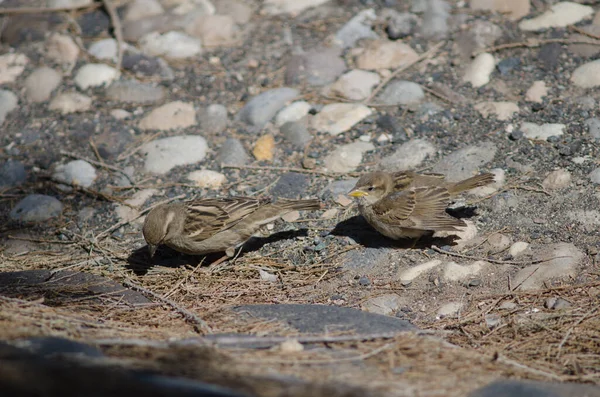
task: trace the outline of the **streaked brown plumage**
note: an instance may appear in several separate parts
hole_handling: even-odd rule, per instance
[[[267,199],[260,199],[245,197],[234,197],[218,199],[202,199],[179,203],[160,205],[149,212],[144,223],[143,233],[152,257],[158,245],[164,244],[179,252],[195,255],[202,255],[215,252],[226,252],[228,256],[233,256],[234,250],[245,242],[263,226],[294,210],[317,210],[321,208],[320,201],[315,199],[303,200],[293,200],[281,199],[274,203]]]
[[[445,210],[450,202],[450,198],[464,191],[494,183],[494,175],[488,173],[479,175],[454,183],[445,181],[444,175],[438,174],[420,174],[410,171],[393,173],[373,172],[362,176],[349,195],[358,198],[359,210],[368,223],[382,234],[392,239],[409,238],[417,238],[436,231],[447,231],[458,230],[466,225],[462,220],[449,216]]]

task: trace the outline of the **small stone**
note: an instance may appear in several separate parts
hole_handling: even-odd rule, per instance
[[[281,217],[284,221],[289,222],[293,222],[299,219],[300,217],[300,212],[295,210],[296,211],[292,211],[285,214]]]
[[[379,84],[381,79],[377,73],[360,70],[353,70],[343,75],[334,83],[325,89],[324,92],[326,96],[337,96],[354,101],[360,101],[366,99],[370,94],[373,88]]]
[[[308,114],[312,107],[308,102],[304,101],[296,101],[285,107],[278,112],[275,118],[275,124],[280,127],[289,122],[295,122],[300,120],[304,118]]]
[[[544,81],[539,80],[534,82],[530,88],[527,91],[525,95],[525,99],[530,102],[541,103],[543,102],[543,97],[548,96],[548,89]]]
[[[143,19],[162,14],[165,12],[163,8],[158,0],[134,0],[128,4],[125,10],[124,17],[124,21],[133,21]]]
[[[349,144],[343,145],[337,148],[326,157],[324,161],[327,169],[332,172],[350,172],[355,170],[360,164],[362,160],[363,153],[375,149],[373,144],[365,142],[355,142]]]
[[[450,231],[439,231],[434,233],[434,237],[442,238],[446,238],[450,236],[454,236],[456,237],[454,241],[456,248],[462,248],[469,242],[473,240],[477,235],[478,231],[476,226],[473,221],[469,220],[465,220],[466,226],[461,228],[460,230]]]
[[[413,281],[418,277],[441,265],[443,261],[437,260],[433,260],[409,268],[405,270],[400,273],[398,278],[400,279],[402,283],[409,283]]]
[[[132,80],[114,82],[106,91],[106,97],[110,100],[114,101],[130,103],[145,104],[164,101],[166,93],[164,87],[147,84]]]
[[[335,208],[332,208],[325,211],[321,214],[321,218],[327,220],[336,218],[339,213],[339,210]]]
[[[246,1],[240,0],[218,0],[216,1],[212,1],[215,7],[215,14],[222,15],[231,15],[236,23],[240,25],[245,25],[251,19],[254,14],[253,6],[246,3]]]
[[[146,155],[144,169],[147,172],[158,174],[165,174],[175,167],[178,166],[198,163],[203,160],[208,149],[206,141],[203,137],[190,135],[176,136],[154,140],[143,145],[140,150]]]
[[[228,115],[227,108],[220,104],[212,104],[207,107],[199,111],[198,118],[201,131],[206,135],[220,134],[227,128],[228,120]]]
[[[92,99],[85,95],[75,92],[68,92],[66,93],[62,93],[55,97],[50,103],[48,108],[51,110],[57,111],[64,115],[69,113],[82,112],[88,111],[92,105]]]
[[[501,61],[497,63],[496,67],[499,71],[501,75],[508,75],[514,68],[518,66],[521,62],[520,58],[512,57],[510,58],[504,59]]]
[[[285,0],[265,0],[263,4],[262,12],[269,15],[289,14],[293,14],[297,15],[306,9],[313,7],[316,7],[328,1],[329,0],[297,0],[293,1]]]
[[[517,308],[517,304],[516,304],[513,302],[503,302],[497,307],[502,310],[513,310]]]
[[[373,313],[384,315],[391,315],[395,313],[403,306],[405,306],[405,299],[396,294],[384,294],[386,295],[381,295],[374,298],[371,298],[361,304],[361,309],[368,312]]]
[[[569,186],[571,182],[571,175],[568,171],[563,169],[559,169],[550,173],[544,180],[542,183],[543,189],[552,190],[556,190],[563,189]]]
[[[584,124],[585,124],[591,137],[592,138],[596,140],[600,140],[600,119],[598,118],[592,118],[585,120]]]
[[[409,81],[397,80],[390,82],[378,96],[378,102],[385,105],[407,105],[419,103],[424,99],[425,95],[423,90],[420,85]]]
[[[531,9],[530,0],[471,0],[469,3],[471,9],[476,10],[484,10],[496,12],[500,14],[507,15],[510,20],[515,21],[519,20],[529,14]]]
[[[295,172],[287,172],[281,175],[269,193],[274,197],[279,197],[292,199],[295,198],[299,198],[305,195],[309,185],[309,179],[307,175]]]
[[[597,168],[593,170],[589,175],[590,180],[592,183],[600,185],[600,168]]]
[[[91,87],[97,87],[105,85],[110,85],[113,81],[119,77],[120,73],[117,69],[104,64],[95,64],[87,64],[81,67],[76,74],[74,80],[75,84],[82,90],[85,90]]]
[[[430,0],[428,6],[423,15],[420,31],[423,36],[428,39],[438,39],[445,38],[448,33],[448,20],[450,16],[450,5],[444,0]]]
[[[314,138],[309,132],[306,123],[301,121],[296,122],[287,122],[281,126],[280,130],[285,140],[297,147],[303,147]]]
[[[377,39],[378,35],[373,31],[372,26],[376,20],[377,16],[374,9],[366,9],[359,12],[337,31],[335,35],[335,43],[339,45],[340,47],[345,49],[354,47],[359,40],[366,39]]]
[[[427,158],[431,158],[435,156],[437,150],[433,144],[425,140],[419,139],[413,139],[399,146],[393,154],[383,158],[380,162],[380,168],[389,171],[404,171],[416,168],[422,164]]]
[[[95,135],[93,139],[100,155],[103,159],[110,160],[116,159],[133,141],[133,137],[131,132],[124,128],[113,128],[103,132],[99,135]]]
[[[454,317],[457,316],[460,311],[462,307],[462,303],[460,302],[450,302],[446,304],[445,304],[438,309],[437,314],[440,318],[450,317]]]
[[[497,119],[501,121],[505,121],[511,119],[515,113],[519,113],[519,108],[517,104],[513,102],[508,102],[504,101],[502,102],[482,102],[474,105],[475,110],[477,110],[483,117],[487,117],[491,115],[495,115]]]
[[[571,2],[561,2],[551,6],[549,10],[534,18],[522,21],[518,25],[521,30],[528,31],[539,31],[550,28],[557,27],[564,27],[575,24],[585,19],[590,19],[594,12],[594,8]]]
[[[521,241],[518,241],[511,245],[509,249],[509,253],[511,257],[515,258],[522,254],[524,252],[529,248],[529,243]]]
[[[486,53],[481,53],[475,57],[471,64],[467,68],[463,76],[462,81],[466,83],[470,83],[474,88],[478,88],[489,83],[491,74],[494,70],[496,61],[492,54]]]
[[[368,107],[362,104],[340,103],[327,104],[317,115],[315,115],[312,120],[312,127],[316,129],[319,132],[325,132],[333,135],[337,135],[348,130],[368,116],[372,114],[372,110]]]
[[[470,278],[479,274],[482,270],[490,265],[488,262],[482,261],[476,261],[469,265],[460,265],[454,262],[449,262],[445,264],[444,269],[443,277],[448,281],[457,281],[466,280]]]
[[[97,177],[95,168],[87,162],[83,160],[75,160],[66,164],[57,166],[52,176],[53,179],[58,182],[87,188],[91,186]]]
[[[217,157],[220,163],[226,165],[232,165],[239,166],[244,165],[248,163],[250,159],[243,145],[240,140],[233,138],[228,138],[221,146],[218,152],[218,156]]]
[[[283,87],[266,91],[254,97],[240,110],[236,116],[237,119],[255,127],[262,129],[277,113],[284,106],[299,95],[299,91],[291,88]]]
[[[144,117],[139,123],[139,128],[143,130],[160,130],[165,131],[175,129],[182,129],[190,127],[196,124],[196,113],[193,105],[192,104],[179,101],[174,101],[161,106],[153,110]]]
[[[155,56],[163,56],[172,59],[183,59],[192,57],[202,53],[202,46],[200,40],[177,31],[171,31],[163,34],[156,32],[152,32],[142,37],[139,41],[140,48],[146,55]]]
[[[574,70],[571,76],[571,82],[577,86],[581,88],[591,88],[600,86],[600,60],[596,60],[591,62],[586,63],[580,66]]]
[[[511,246],[511,239],[506,235],[502,233],[493,233],[488,237],[487,242],[488,247],[492,254],[502,252]]]
[[[79,48],[73,39],[67,35],[56,33],[52,33],[49,37],[46,43],[46,56],[52,60],[56,61],[57,63],[64,64],[71,66],[76,63],[80,52]]]
[[[109,60],[115,62],[117,58],[118,54],[118,47],[116,39],[108,38],[110,39],[103,39],[92,43],[88,49],[88,51],[91,55],[100,60]]]
[[[7,115],[16,109],[18,105],[18,99],[16,95],[10,91],[6,90],[0,90],[0,127],[6,119]]]
[[[353,200],[352,200],[345,195],[341,194],[336,197],[335,202],[341,205],[342,206],[347,207],[353,204]]]
[[[562,136],[566,127],[564,124],[554,124],[548,123],[540,125],[534,123],[526,122],[521,125],[520,129],[523,133],[526,138],[533,140],[546,140],[551,137],[555,137]]]
[[[359,69],[371,70],[390,69],[395,69],[416,62],[419,56],[411,47],[398,41],[393,41],[375,40],[368,44],[363,53],[357,57],[356,64]]]
[[[27,175],[24,164],[17,160],[8,160],[0,166],[0,190],[2,190],[22,185],[27,179]]]
[[[359,279],[358,284],[361,286],[370,286],[371,284],[371,282],[369,278],[365,276],[361,276]]]
[[[340,56],[340,48],[316,48],[316,49],[292,56],[287,64],[284,78],[287,85],[298,85],[323,86],[331,83],[337,79],[346,69],[346,65],[344,61]]]
[[[386,18],[388,21],[386,29],[386,32],[390,40],[395,40],[403,38],[412,34],[417,26],[419,19],[416,15],[409,13],[400,13],[392,9],[387,9],[382,11],[382,18],[384,13]]]
[[[239,37],[240,31],[232,16],[228,15],[199,15],[188,24],[185,31],[192,36],[200,38],[203,45],[207,47],[218,47],[229,46],[236,43]]]
[[[255,144],[252,152],[255,158],[259,161],[271,161],[274,156],[275,142],[273,136],[269,134],[260,137]]]
[[[597,230],[600,225],[600,211],[594,210],[571,210],[566,213],[568,218],[574,222],[580,223],[583,227],[584,231],[587,233],[594,232],[592,231]]]
[[[119,120],[123,120],[131,118],[133,115],[129,112],[123,109],[114,109],[110,111],[110,115],[116,119]]]
[[[484,142],[478,145],[468,146],[451,153],[443,158],[432,168],[432,172],[446,175],[446,179],[451,182],[456,182],[471,177],[478,172],[479,168],[493,160],[497,152],[497,148],[492,142]]]
[[[62,213],[63,205],[60,201],[53,197],[39,194],[32,194],[27,196],[16,204],[16,206],[11,210],[9,215],[12,220],[24,222],[42,222],[58,216]]]
[[[22,74],[25,69],[25,66],[28,64],[29,60],[24,54],[12,53],[7,54],[0,56],[0,84],[11,83],[15,81]]]
[[[43,102],[49,99],[53,91],[59,86],[62,81],[62,75],[53,69],[48,67],[42,67],[33,71],[27,78],[24,83],[26,96],[30,102],[36,103]]]
[[[194,182],[194,185],[201,188],[208,188],[215,189],[221,187],[226,180],[226,176],[223,174],[215,171],[209,170],[204,169],[191,172],[185,177],[190,181]]]
[[[502,322],[502,318],[499,314],[495,313],[489,313],[485,315],[485,318],[486,324],[489,329],[493,329],[499,326]]]

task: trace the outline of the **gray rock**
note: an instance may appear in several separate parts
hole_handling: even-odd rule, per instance
[[[158,76],[165,80],[173,80],[175,76],[174,72],[168,64],[167,62],[160,58],[148,56],[140,53],[126,53],[123,57],[122,65],[124,69],[133,72],[137,76]]]
[[[414,13],[422,13],[426,11],[427,9],[429,0],[412,0],[411,5],[411,12]]]
[[[401,307],[406,305],[406,299],[404,299],[400,296],[396,294],[391,293],[378,296],[367,300],[361,304],[361,309],[368,312],[373,313],[384,315],[392,315],[398,311]]]
[[[292,56],[286,67],[285,76],[285,83],[289,85],[294,85],[307,84],[311,86],[322,86],[334,82],[346,69],[346,65],[344,61],[340,56],[340,51],[337,47],[311,50],[299,55]]]
[[[233,138],[228,138],[219,149],[217,158],[220,163],[223,164],[240,166],[248,163],[250,159],[243,145],[240,140]]]
[[[26,181],[27,176],[24,165],[20,161],[16,160],[8,160],[0,166],[0,188],[4,189],[13,187],[18,186],[22,184]]]
[[[248,101],[244,107],[240,110],[236,116],[237,119],[258,128],[263,128],[265,124],[271,120],[281,108],[285,106],[287,102],[292,100],[300,94],[298,90],[286,87],[282,87],[264,92],[254,97]]]
[[[386,15],[388,22],[386,30],[388,37],[392,40],[396,40],[407,36],[413,33],[418,22],[419,22],[419,18],[413,14],[409,13],[400,13],[392,9],[388,9]]]
[[[423,19],[420,30],[423,36],[430,39],[435,38],[439,39],[447,36],[448,32],[448,22],[450,7],[444,0],[429,0],[428,6],[423,15]]]
[[[157,174],[164,174],[170,171],[173,167],[198,163],[205,158],[208,147],[206,140],[202,137],[194,135],[186,135],[182,136],[176,136],[154,140],[143,145],[140,150],[146,155],[144,167],[145,171]]]
[[[379,164],[380,168],[389,171],[403,171],[413,169],[419,166],[428,158],[435,156],[436,152],[435,146],[429,142],[421,139],[414,139],[399,146],[393,154],[383,158]]]
[[[497,380],[490,384],[474,391],[467,396],[470,397],[562,397],[583,396],[596,397],[600,396],[600,388],[596,386],[571,383],[557,383],[517,380]]]
[[[346,23],[335,35],[335,38],[338,44],[344,49],[354,47],[357,41],[364,39],[377,39],[378,35],[372,30],[372,25],[377,17],[373,9],[367,9],[360,12]]]
[[[205,134],[218,134],[222,132],[226,129],[228,122],[228,115],[227,108],[220,104],[212,104],[200,110],[197,117],[199,121],[201,131]]]
[[[10,91],[6,90],[0,90],[0,125],[3,124],[8,114],[17,108],[18,103],[18,99],[16,95]]]
[[[26,222],[42,222],[60,215],[64,206],[60,201],[53,197],[39,194],[32,194],[27,196],[16,204],[16,205],[11,211],[9,215],[12,220]]]
[[[589,175],[591,182],[596,184],[600,184],[600,168],[597,168],[593,170]]]
[[[595,140],[600,140],[600,119],[598,118],[591,118],[586,120],[585,120],[584,124],[588,129],[588,131],[592,138],[597,139]]]
[[[113,159],[122,153],[129,144],[133,142],[133,137],[131,133],[124,129],[112,129],[102,133],[99,135],[94,136],[94,141],[101,157],[105,159]]]
[[[142,83],[134,80],[129,80],[127,81],[118,81],[113,83],[106,91],[106,97],[110,100],[121,102],[145,104],[159,102],[164,100],[166,93],[165,89],[160,86],[155,86],[151,84]]]
[[[97,177],[95,168],[90,164],[83,160],[75,160],[66,164],[60,165],[56,167],[52,177],[55,181],[67,184],[80,186],[86,188],[91,186]]]
[[[32,72],[27,78],[24,83],[26,96],[30,102],[36,103],[43,102],[49,99],[52,93],[60,84],[62,80],[62,75],[54,69],[47,67],[40,67]]]
[[[324,160],[326,168],[333,172],[350,172],[356,169],[360,164],[364,153],[375,148],[372,143],[358,141],[340,146],[331,152]]]
[[[309,132],[305,120],[300,121],[292,122],[287,122],[281,126],[280,130],[285,140],[297,147],[303,147],[314,138]]]
[[[439,113],[443,111],[445,109],[440,105],[439,105],[433,102],[425,102],[420,105],[417,110],[417,115],[421,117],[433,116],[434,115]]]
[[[270,191],[271,195],[275,197],[292,198],[300,198],[304,195],[309,184],[309,179],[307,175],[293,172],[288,172],[282,175],[281,175],[277,182]]]
[[[377,102],[386,105],[405,105],[418,103],[424,99],[424,92],[420,85],[409,81],[397,80],[389,83],[380,95],[379,93]]]
[[[334,197],[336,197],[341,194],[345,195],[350,192],[355,185],[359,178],[352,178],[350,179],[340,180],[332,182],[324,189],[321,191],[320,195],[324,198],[330,194]]]
[[[478,172],[480,167],[492,161],[497,151],[497,147],[492,142],[486,142],[479,145],[468,146],[458,150],[446,156],[433,167],[432,172],[439,173],[446,175],[448,181],[455,182],[471,177],[474,173]]]

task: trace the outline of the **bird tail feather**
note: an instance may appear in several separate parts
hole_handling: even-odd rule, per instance
[[[456,184],[449,186],[448,190],[452,195],[460,193],[474,188],[488,185],[495,182],[494,174],[489,173],[485,173],[464,180],[456,183]]]

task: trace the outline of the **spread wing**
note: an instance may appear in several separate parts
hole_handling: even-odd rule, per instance
[[[255,211],[260,207],[266,204],[265,200],[245,197],[231,197],[233,198],[213,199],[203,199],[191,201],[185,203],[187,215],[184,230],[184,234],[189,238],[196,241],[201,241],[210,237],[219,232],[230,228],[238,223],[247,216]]]
[[[390,194],[385,197],[374,205],[373,208],[379,220],[390,225],[426,230],[453,230],[457,227],[465,226],[464,221],[449,216],[445,211],[450,199],[450,195],[447,189],[442,187],[421,187]]]
[[[391,174],[394,181],[395,190],[402,190],[410,187],[412,188],[432,186],[442,186],[445,181],[445,175],[436,173],[417,173],[413,171],[402,171]]]

